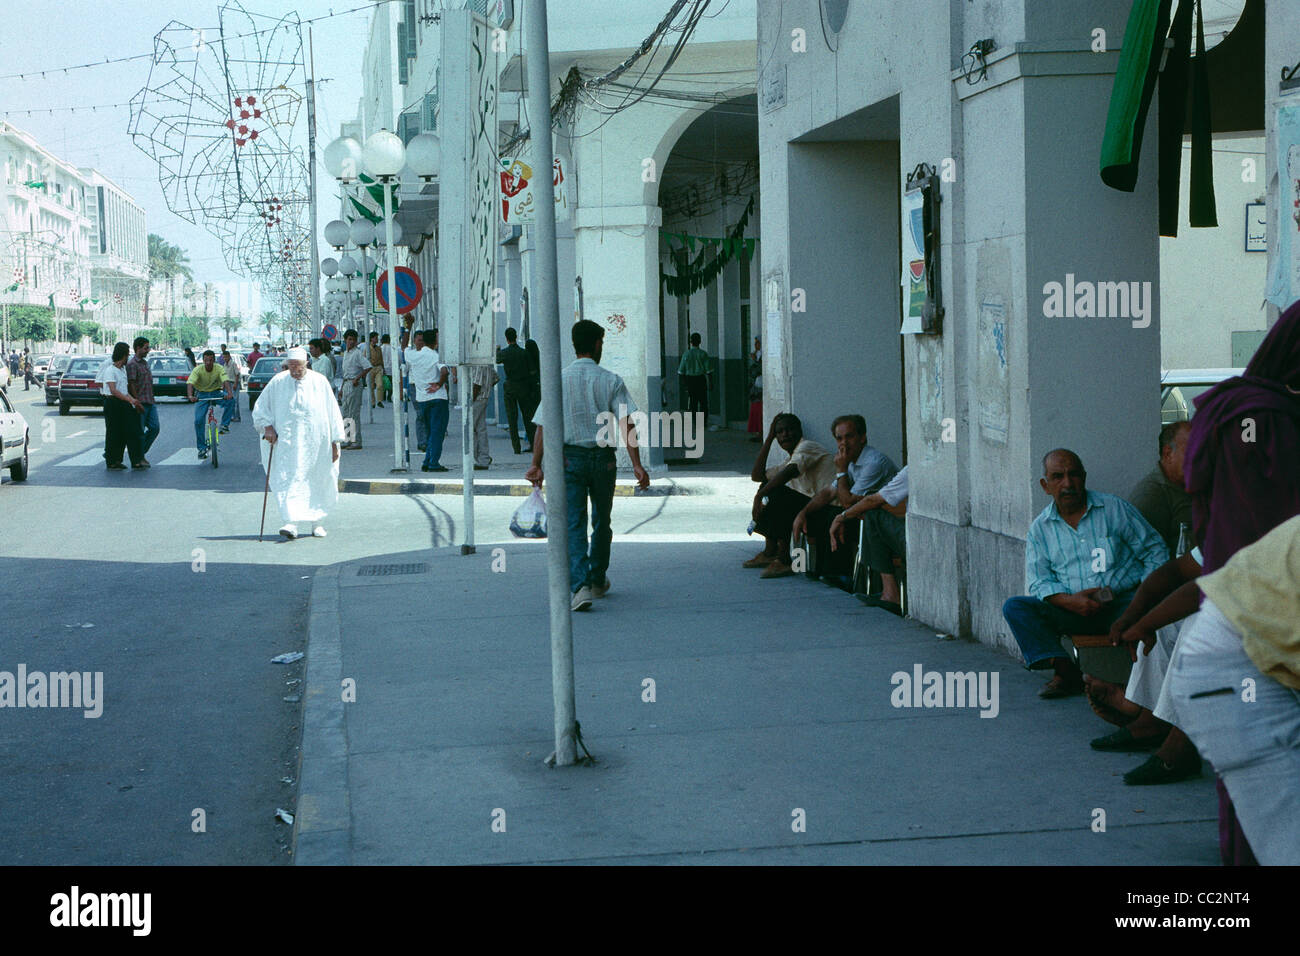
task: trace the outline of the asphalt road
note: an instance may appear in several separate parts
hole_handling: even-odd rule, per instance
[[[25,484],[0,479],[0,671],[103,673],[102,715],[89,719],[78,709],[0,707],[0,759],[8,772],[0,824],[0,864],[176,864],[289,862],[289,826],[274,820],[277,807],[294,811],[301,714],[301,664],[276,665],[271,657],[304,648],[310,578],[320,566],[367,556],[446,546],[461,540],[464,507],[456,496],[345,495],[327,523],[329,538],[280,541],[272,502],[267,542],[257,542],[263,474],[245,397],[241,399],[242,419],[222,441],[220,468],[196,460],[191,405],[171,398],[160,402],[161,436],[149,454],[152,470],[108,472],[103,465],[103,413],[79,409],[66,417],[45,406],[42,392],[10,390],[32,433],[31,475]],[[616,499],[615,534],[664,535],[682,540],[743,529],[749,514],[743,495]],[[511,539],[506,527],[518,498],[479,498],[476,541],[483,547]],[[429,596],[429,617],[437,617],[437,588]],[[374,637],[382,641],[386,628],[379,618]]]

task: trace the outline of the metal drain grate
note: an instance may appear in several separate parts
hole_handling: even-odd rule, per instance
[[[366,565],[358,568],[357,576],[378,576],[419,574],[426,573],[429,569],[428,563],[422,563],[394,564],[384,564]]]

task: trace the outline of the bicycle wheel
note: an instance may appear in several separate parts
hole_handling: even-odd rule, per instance
[[[219,431],[215,419],[209,421],[208,426],[208,437],[210,448],[210,458],[213,469],[218,468],[218,455]]]

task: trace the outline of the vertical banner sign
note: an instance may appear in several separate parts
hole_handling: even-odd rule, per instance
[[[441,35],[444,88],[441,129],[445,162],[441,180],[441,223],[463,223],[463,231],[440,228],[438,284],[441,358],[450,365],[492,365],[495,356],[492,302],[495,277],[500,180],[496,154],[498,62],[488,21],[470,9],[444,9]],[[461,241],[453,244],[453,232],[461,232]]]

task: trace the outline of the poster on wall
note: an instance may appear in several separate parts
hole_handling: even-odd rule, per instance
[[[499,161],[501,168],[499,173],[502,222],[508,224],[528,224],[536,221],[535,192],[535,170],[524,157],[502,157]],[[570,205],[565,167],[562,157],[555,156],[552,176],[556,222],[567,221],[570,217]]]
[[[1291,305],[1300,289],[1300,106],[1290,105],[1278,108],[1276,126],[1277,160],[1279,170],[1277,239],[1276,251],[1270,251],[1271,261],[1265,299],[1282,310]]]
[[[902,333],[920,333],[922,329],[922,317],[926,299],[924,239],[924,196],[922,190],[917,189],[904,193],[902,208],[902,306],[903,310]]]

